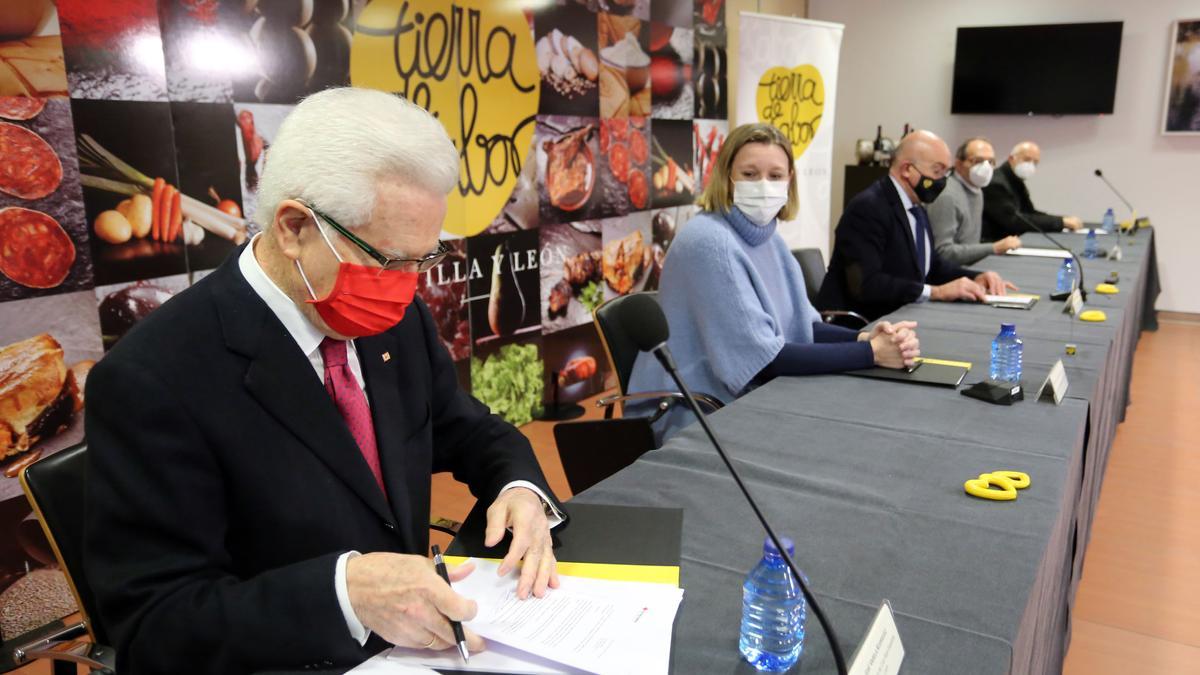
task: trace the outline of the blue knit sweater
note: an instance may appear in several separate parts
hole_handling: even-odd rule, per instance
[[[775,231],[775,220],[765,226],[756,225],[735,208],[725,214],[701,212],[688,221],[670,247],[660,280],[659,297],[671,331],[669,345],[685,382],[693,391],[706,393],[728,403],[771,376],[782,374],[808,374],[870,367],[874,361],[869,343],[856,342],[857,332],[824,325],[808,299],[801,269],[782,239]],[[629,392],[674,391],[674,384],[652,356],[642,353],[635,363],[629,383]],[[660,438],[668,437],[695,419],[678,404],[654,426]],[[631,415],[652,414],[653,404],[629,407]]]

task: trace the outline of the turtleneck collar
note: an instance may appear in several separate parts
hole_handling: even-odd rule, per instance
[[[777,224],[777,219],[772,219],[768,224],[761,226],[750,220],[737,206],[733,206],[725,215],[725,219],[744,241],[752,246],[758,246],[766,242],[774,234]]]

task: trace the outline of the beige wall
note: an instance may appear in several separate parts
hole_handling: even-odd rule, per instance
[[[953,145],[971,135],[989,135],[1001,157],[1019,140],[1034,139],[1042,145],[1041,164],[1029,187],[1036,205],[1043,210],[1099,221],[1108,206],[1123,218],[1128,212],[1092,173],[1098,166],[1155,226],[1163,291],[1156,306],[1163,310],[1200,313],[1200,282],[1196,281],[1197,254],[1200,250],[1200,209],[1196,207],[1200,159],[1200,136],[1165,136],[1160,133],[1170,26],[1173,19],[1200,16],[1200,0],[1159,0],[1136,3],[1119,0],[1012,0],[986,3],[939,0],[882,3],[875,0],[809,0],[809,18],[846,24],[840,62],[834,144],[832,218],[835,223],[842,210],[844,165],[853,161],[854,140],[874,137],[876,124],[883,124],[886,133],[896,139],[905,122],[937,131]],[[949,114],[956,31],[959,26],[1053,23],[1123,20],[1124,24],[1115,105],[1112,115],[1018,116]],[[904,48],[893,47],[896,34],[920,35],[920,39]]]
[[[726,8],[726,18],[728,33],[728,41],[727,52],[729,61],[728,84],[730,93],[729,102],[729,118],[731,127],[740,122],[736,118],[736,102],[740,23],[739,15],[742,11],[798,17],[807,17],[808,0],[728,0]]]

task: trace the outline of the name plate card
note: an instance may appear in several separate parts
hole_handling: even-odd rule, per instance
[[[890,603],[885,598],[871,625],[852,658],[848,670],[849,675],[895,675],[899,672],[905,652],[893,615]]]
[[[1036,400],[1041,400],[1048,394],[1053,400],[1056,405],[1060,404],[1066,393],[1069,385],[1062,360],[1060,358],[1051,369],[1046,379],[1042,384],[1037,393]]]
[[[1065,303],[1064,312],[1072,316],[1077,316],[1083,307],[1083,299],[1078,287],[1071,294]]]

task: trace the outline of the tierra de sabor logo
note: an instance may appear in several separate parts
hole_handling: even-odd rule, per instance
[[[458,189],[452,193],[444,230],[465,237],[481,233],[504,208],[530,152],[538,105],[540,81],[532,35],[520,3],[487,0],[372,0],[358,16],[351,51],[351,84],[397,93],[428,109],[439,118],[461,154]]]
[[[760,76],[755,100],[759,121],[772,124],[780,129],[792,142],[794,155],[797,159],[804,154],[818,131],[824,108],[825,94],[821,72],[810,63],[789,69],[777,66],[769,69]]]

